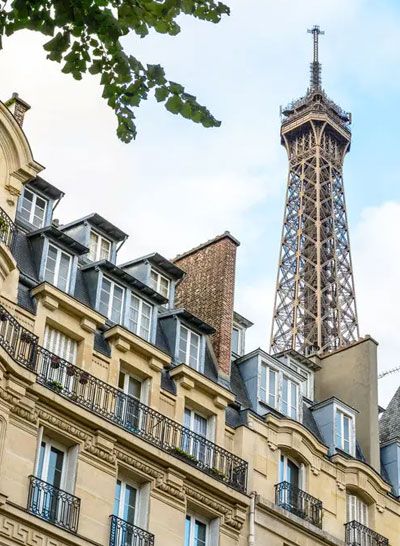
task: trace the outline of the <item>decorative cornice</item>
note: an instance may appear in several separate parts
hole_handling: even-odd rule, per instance
[[[0,391],[0,398],[7,402],[11,405],[10,412],[28,421],[33,424],[37,424],[38,414],[36,410],[31,410],[21,407],[19,398],[15,396],[5,390],[1,388]]]
[[[89,435],[78,428],[63,420],[57,417],[42,409],[38,409],[38,415],[39,419],[47,422],[61,430],[68,433],[82,441],[86,441],[90,439]]]
[[[183,501],[185,500],[185,491],[165,482],[163,477],[159,477],[156,481],[155,487],[165,493],[166,493],[170,495],[176,499]]]
[[[124,462],[133,467],[137,470],[155,479],[163,478],[163,473],[159,471],[147,464],[137,459],[116,448],[114,452],[117,459]]]
[[[244,521],[243,519],[239,518],[234,514],[234,510],[226,506],[212,498],[188,486],[184,485],[183,488],[187,496],[197,501],[203,505],[208,507],[218,512],[224,516],[224,523],[228,526],[238,531],[242,529]]]
[[[93,445],[91,440],[87,440],[85,443],[84,448],[85,451],[113,465],[115,465],[116,461],[116,457],[115,453],[110,453],[103,449],[95,445]]]

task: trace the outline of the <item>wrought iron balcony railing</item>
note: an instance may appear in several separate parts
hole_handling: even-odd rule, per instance
[[[381,535],[372,530],[360,523],[356,521],[352,521],[345,524],[345,529],[346,545],[351,546],[389,546],[389,540]]]
[[[275,501],[277,505],[287,510],[301,518],[321,528],[322,528],[322,517],[323,513],[322,506],[322,502],[288,482],[284,481],[275,485]]]
[[[109,546],[154,546],[154,535],[124,520],[112,515],[111,517],[110,539]]]
[[[16,225],[14,223],[4,210],[0,206],[0,241],[6,245],[7,247],[11,249],[16,231],[17,231]]]
[[[34,476],[30,476],[30,483],[27,510],[36,516],[70,532],[76,533],[78,528],[80,505],[80,499],[71,494],[56,487]]]
[[[206,473],[216,479],[241,492],[245,492],[247,483],[247,462],[198,434],[141,403],[135,398],[108,384],[38,345],[38,338],[22,327],[0,304],[0,344],[16,362],[37,373],[37,382],[78,405],[109,421]]]

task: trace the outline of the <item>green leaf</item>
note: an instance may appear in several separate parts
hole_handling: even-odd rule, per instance
[[[156,88],[155,93],[156,100],[159,102],[161,102],[165,101],[165,100],[169,94],[169,90],[164,86]]]
[[[177,114],[181,111],[182,107],[182,102],[178,95],[172,95],[168,100],[165,105],[166,109],[172,113]]]

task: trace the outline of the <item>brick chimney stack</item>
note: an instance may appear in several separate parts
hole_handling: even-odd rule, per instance
[[[32,107],[24,101],[19,97],[18,93],[14,92],[9,100],[5,104],[14,116],[16,120],[20,127],[22,127],[24,119],[25,113]]]
[[[228,231],[195,248],[176,257],[173,261],[187,273],[176,289],[175,302],[175,307],[183,307],[215,328],[216,332],[212,337],[212,344],[219,367],[219,373],[223,378],[228,378],[230,373],[232,324],[234,301],[236,256],[236,250],[240,243]]]

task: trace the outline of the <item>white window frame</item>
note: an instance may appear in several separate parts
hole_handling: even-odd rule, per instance
[[[119,319],[115,324],[121,324],[123,314],[125,299],[125,288],[106,276],[102,276],[99,294],[99,303],[98,305],[100,310],[101,298],[101,292],[103,289],[103,284],[104,280],[111,283],[110,292],[110,296],[108,304],[107,314],[106,315],[108,319],[112,321],[113,319],[111,318],[112,314],[114,294],[115,286],[116,286],[122,290],[121,306]]]
[[[55,268],[54,273],[54,281],[52,284],[61,290],[58,285],[58,281],[61,258],[62,254],[63,254],[69,258],[69,264],[66,283],[65,291],[68,292],[70,285],[72,267],[73,257],[72,255],[66,252],[59,247],[49,242],[47,250],[46,259],[44,265],[43,277],[45,278],[46,274],[47,267],[47,263],[50,247],[53,247],[57,252]],[[45,282],[50,282],[49,280]]]
[[[367,527],[368,527],[369,513],[369,509],[368,504],[364,502],[361,498],[356,495],[352,493],[347,493],[346,498],[346,520],[348,523],[352,521],[356,521]]]
[[[180,324],[178,340],[178,358],[181,351],[180,350],[181,332],[183,328],[188,332],[187,337],[186,349],[185,354],[185,360],[183,363],[187,365],[193,369],[199,371],[201,367],[200,364],[201,344],[202,340],[202,336],[182,324]],[[198,339],[197,362],[197,366],[194,368],[189,364],[190,358],[190,351],[191,341],[192,335],[197,337]]]
[[[91,261],[96,262],[102,259],[106,259],[109,261],[111,257],[112,247],[112,241],[107,238],[102,236],[100,233],[93,229],[90,229],[89,238],[89,254],[88,256]],[[95,253],[95,257],[94,259],[90,258],[90,238],[92,233],[99,238],[98,239],[96,246]],[[109,245],[109,251],[108,258],[102,258],[100,257],[101,251],[101,246],[103,241],[107,242]]]
[[[354,447],[353,432],[354,420],[352,416],[344,411],[341,407],[335,406],[334,421],[335,446],[345,452],[351,454],[349,455],[354,455]],[[344,425],[344,420],[348,418],[349,424],[349,428],[348,426],[349,434],[348,442],[349,446],[349,450],[346,452],[345,446]],[[337,427],[337,417],[338,413],[340,416],[340,429],[341,434],[338,434]],[[338,435],[340,438],[340,445],[337,445],[337,439]]]
[[[77,356],[78,342],[74,339],[68,336],[56,328],[46,323],[45,329],[43,346],[44,348],[60,357],[62,359],[75,365]]]
[[[63,459],[60,484],[60,489],[65,490],[66,488],[66,479],[68,463],[67,459],[68,457],[68,448],[52,439],[43,436],[40,441],[39,450],[39,457],[37,463],[36,473],[37,477],[47,483],[48,478],[49,462],[51,448],[53,447],[63,453]],[[42,473],[39,477],[39,468],[41,448],[41,443],[45,443],[46,447],[45,447],[42,470]],[[44,470],[46,474],[46,477],[44,477]]]
[[[278,397],[278,391],[279,391],[278,387],[280,379],[280,375],[279,370],[262,361],[260,365],[259,378],[259,399],[264,403],[274,408],[274,409],[278,409],[279,400]],[[270,392],[270,372],[274,373],[276,378],[275,385],[275,390],[274,394],[275,398],[275,405],[272,405],[269,400]],[[266,384],[264,387],[261,383],[262,373],[262,368],[266,368]],[[262,397],[260,392],[265,391],[265,401]]]
[[[21,197],[20,213],[22,214],[23,202],[24,197],[26,192],[30,192],[33,196],[32,203],[32,207],[29,213],[29,220],[26,220],[32,225],[33,225],[39,229],[45,224],[48,204],[48,200],[35,192],[31,189],[25,187]],[[45,204],[42,222],[40,226],[36,226],[33,222],[37,200],[38,198],[43,200]]]
[[[206,529],[206,537],[205,546],[211,546],[210,541],[210,522],[206,519],[192,512],[187,512],[185,516],[185,532],[186,530],[186,521],[189,516],[190,520],[190,528],[189,545],[185,544],[184,546],[196,546],[194,541],[195,539],[195,533],[194,535],[196,521],[197,521],[205,525]]]
[[[282,413],[288,417],[297,420],[299,411],[299,384],[297,383],[290,377],[284,373],[282,375],[282,384],[281,405],[281,409]],[[283,383],[285,379],[288,381],[288,398],[286,402],[288,410],[288,414],[283,411],[284,400],[283,397]],[[296,404],[293,406],[291,385],[294,385],[296,390]],[[295,415],[294,417],[290,414],[293,407],[295,411]]]
[[[169,299],[170,295],[171,282],[169,278],[164,275],[160,273],[155,269],[151,267],[150,276],[150,282],[152,286],[156,291],[162,295],[163,295],[161,291],[160,290],[161,283],[161,279],[167,281],[168,287],[168,292],[167,296],[163,296]],[[157,275],[157,279],[155,288],[153,285],[153,280],[151,276],[152,274]]]
[[[130,324],[131,320],[130,317],[132,302],[132,298],[135,298],[139,301],[138,320],[137,326],[135,331],[131,329],[131,331],[146,341],[150,341],[152,333],[153,306],[135,294],[135,293],[131,292],[130,297],[129,305],[128,324],[130,329]],[[141,334],[142,323],[143,313],[143,305],[147,305],[150,309],[149,326],[148,338],[144,337]]]
[[[119,505],[118,510],[118,515],[115,516],[124,521],[126,520],[123,517],[124,502],[121,502],[122,497],[125,501],[126,487],[128,486],[133,488],[136,490],[135,507],[134,522],[128,522],[136,526],[138,520],[138,516],[140,503],[140,487],[137,483],[130,480],[126,480],[118,476],[114,486],[116,487],[118,480],[121,484],[121,492]]]
[[[242,356],[243,352],[242,343],[243,345],[243,328],[240,327],[235,324],[233,324],[232,329],[232,339],[233,337],[233,330],[236,330],[238,333],[238,351],[234,351],[232,347],[231,352],[235,355]]]

